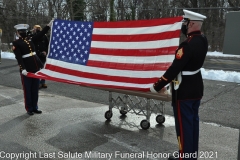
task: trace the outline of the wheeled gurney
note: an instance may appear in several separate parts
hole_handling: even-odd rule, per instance
[[[150,126],[150,117],[152,113],[153,113],[157,114],[156,118],[156,122],[160,124],[164,123],[165,121],[165,103],[171,101],[171,96],[170,94],[162,93],[157,93],[159,94],[148,92],[143,92],[127,90],[117,89],[105,88],[95,87],[93,88],[104,90],[109,92],[109,110],[106,111],[104,117],[108,120],[112,119],[113,114],[112,109],[114,108],[118,109],[121,115],[125,115],[128,113],[133,113],[137,115],[142,115],[146,117],[146,119],[143,119],[140,124],[141,128],[147,130]],[[113,92],[120,93],[115,99],[113,96]]]

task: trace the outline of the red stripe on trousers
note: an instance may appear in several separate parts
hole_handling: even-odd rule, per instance
[[[182,120],[180,108],[180,101],[177,101],[177,108],[178,120],[179,126],[180,138],[181,148],[182,150],[180,150],[181,156],[180,155],[179,160],[182,160],[182,158],[181,158],[183,154],[183,150],[184,145],[183,141],[184,143],[183,138],[183,133]]]
[[[22,74],[20,73],[21,78],[22,82],[23,89],[24,95],[24,102],[26,111],[28,111],[28,108],[26,102],[26,93],[24,85],[24,78]]]

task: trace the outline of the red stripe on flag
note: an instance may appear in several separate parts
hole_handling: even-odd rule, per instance
[[[182,17],[173,17],[169,18],[163,18],[159,19],[145,20],[127,21],[123,21],[109,22],[94,22],[94,28],[127,28],[144,27],[155,26],[162,25],[173,24],[177,22],[179,22],[184,18]]]
[[[175,38],[179,38],[180,34],[180,31],[178,30],[176,31],[172,31],[160,33],[149,34],[145,34],[141,35],[142,34],[128,35],[99,35],[93,34],[92,37],[92,41],[97,41],[120,42],[136,42],[149,41],[162,40]]]
[[[73,81],[60,78],[56,78],[42,73],[40,71],[39,75],[42,77],[45,77],[45,79],[54,81],[66,83],[71,84],[84,86],[93,87],[93,86],[96,87],[107,88],[111,88],[116,89],[116,87],[115,85],[112,85],[98,84],[85,83]],[[148,92],[150,91],[149,88],[142,88],[130,87],[122,86],[118,86],[117,88],[120,89],[130,90],[133,91],[139,91]],[[31,75],[30,76],[31,78]]]
[[[157,74],[155,78],[134,78],[128,77],[114,76],[98,74],[85,72],[73,70],[56,66],[47,64],[45,68],[49,70],[53,70],[54,72],[58,72],[64,74],[66,74],[79,77],[82,78],[88,78],[92,79],[108,81],[119,82],[129,83],[142,84],[154,83],[158,78],[158,76]]]
[[[109,62],[97,61],[89,60],[87,64],[87,66],[102,68],[114,69],[121,70],[126,70],[143,71],[163,71],[167,70],[167,68],[172,64],[170,63],[160,63],[142,64],[137,64],[119,63]]]
[[[173,46],[173,47],[160,48],[156,49],[113,49],[95,48],[91,48],[90,50],[90,54],[97,54],[106,55],[123,56],[151,56],[168,55],[174,55],[177,48],[177,46]]]

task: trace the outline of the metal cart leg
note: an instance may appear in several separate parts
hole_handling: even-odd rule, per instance
[[[105,118],[108,120],[110,120],[113,115],[112,110],[113,106],[112,97],[112,92],[109,92],[109,110],[105,112]]]
[[[141,128],[145,130],[149,129],[150,125],[150,121],[149,123],[150,119],[150,115],[151,115],[150,109],[151,109],[150,103],[150,99],[147,99],[146,108],[146,113],[147,111],[146,116],[146,120],[142,120],[140,124]]]

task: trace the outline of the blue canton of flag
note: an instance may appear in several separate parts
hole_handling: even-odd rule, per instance
[[[59,20],[53,23],[52,29],[51,42],[50,51],[48,57],[49,58],[57,60],[75,64],[86,65],[88,61],[91,44],[92,33],[93,29],[93,23],[91,22],[69,21],[63,20]]]

